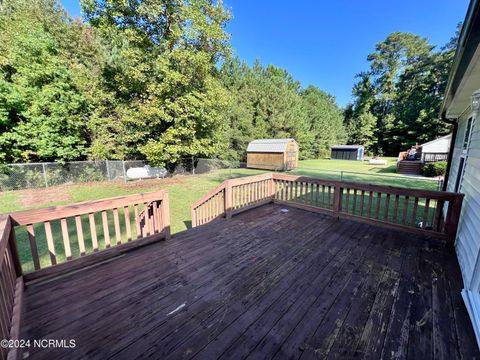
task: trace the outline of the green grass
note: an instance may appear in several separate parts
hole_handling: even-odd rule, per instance
[[[12,191],[0,193],[0,213],[6,213],[14,211],[93,200],[165,189],[169,192],[170,202],[171,230],[175,233],[191,228],[191,218],[190,209],[192,204],[213,188],[226,179],[264,173],[265,171],[250,169],[223,169],[205,175],[189,176],[178,176],[172,179],[139,181],[126,184],[119,182],[105,182],[82,184],[74,184],[42,189]],[[300,161],[298,169],[288,173],[328,179],[343,180],[407,187],[437,190],[438,183],[434,181],[425,181],[414,177],[406,178],[395,173],[395,159],[388,159],[390,163],[386,166],[372,166],[365,162],[333,160],[310,160]],[[28,239],[25,229],[18,229],[17,239],[20,254],[26,271],[33,269]],[[35,228],[42,267],[50,264],[43,226],[39,224]],[[65,259],[59,222],[53,222],[52,227],[59,263]],[[78,256],[79,252],[74,223],[73,219],[68,219],[73,257]],[[92,249],[87,216],[82,218],[87,252]],[[96,217],[96,222],[99,246],[103,246],[103,231],[101,219]],[[112,214],[109,218],[111,243],[115,242]],[[121,228],[124,229],[123,211],[120,209],[120,216]],[[123,234],[123,242],[127,236]],[[132,222],[132,232],[135,227]]]

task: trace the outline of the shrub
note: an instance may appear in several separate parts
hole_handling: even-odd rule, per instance
[[[442,162],[438,162],[428,163],[423,166],[422,172],[424,176],[430,177],[441,176],[445,175],[446,172],[447,162],[443,161]]]

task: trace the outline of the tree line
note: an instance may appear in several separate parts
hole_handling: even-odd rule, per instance
[[[445,45],[438,49],[425,38],[410,33],[394,32],[383,41],[377,44],[374,52],[368,55],[370,70],[358,74],[352,93],[354,101],[345,108],[345,124],[350,143],[359,143],[365,145],[370,152],[381,155],[397,155],[399,151],[405,150],[416,144],[432,140],[451,131],[450,127],[446,122],[441,121],[439,112],[442,99],[447,84],[449,71],[452,65],[460,24],[455,36]]]
[[[257,138],[292,137],[299,141],[301,158],[315,158],[328,156],[330,145],[344,142],[365,144],[370,152],[390,154],[399,148],[418,140],[428,140],[449,130],[438,119],[438,111],[454,49],[453,41],[438,52],[426,39],[407,33],[393,33],[369,57],[371,70],[359,74],[353,90],[354,102],[341,110],[333,96],[312,85],[304,87],[284,69],[257,61],[250,66],[233,54],[229,35],[225,29],[233,13],[219,0],[159,0],[153,1],[81,0],[83,19],[71,19],[57,0],[4,0],[0,5],[0,163],[100,159],[145,159],[157,165],[169,164],[188,156],[243,160],[248,142]]]
[[[313,86],[303,88],[286,70],[256,62],[252,67],[233,56],[226,27],[232,13],[220,1],[204,0],[121,1],[85,0],[81,2],[84,20],[71,19],[56,0],[4,0],[0,13],[0,162],[23,162],[90,159],[146,159],[156,164],[173,163],[184,156],[215,157],[244,160],[247,143],[252,139],[266,137],[295,137],[301,145],[301,157],[318,157],[325,153],[329,145],[346,140],[342,111],[336,104],[333,97]]]

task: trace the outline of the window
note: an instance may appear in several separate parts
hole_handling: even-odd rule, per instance
[[[470,117],[467,122],[467,124],[464,138],[463,149],[464,151],[467,150],[471,133],[472,127],[473,118],[471,117]]]

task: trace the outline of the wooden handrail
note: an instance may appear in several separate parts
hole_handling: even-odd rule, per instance
[[[169,238],[170,234],[170,221],[168,192],[162,191],[118,197],[63,206],[59,206],[11,213],[9,217],[14,228],[13,235],[22,227],[26,230],[30,247],[31,267],[25,276],[26,282],[40,277],[69,271],[95,262],[144,243]],[[47,265],[39,257],[40,241],[45,241],[51,263]],[[80,253],[73,254],[76,247]],[[63,249],[63,253],[58,254],[58,249]],[[101,229],[97,227],[101,218]],[[24,263],[29,260],[24,257]],[[103,244],[99,240],[103,239]]]
[[[10,213],[10,214],[16,225],[25,225],[40,222],[49,221],[57,219],[98,212],[104,210],[122,207],[125,203],[132,204],[142,204],[151,202],[162,198],[167,192],[161,189],[160,191],[115,197],[101,200],[81,202],[69,205],[61,206],[57,206],[16,212]]]
[[[464,194],[456,193],[349,182],[273,173],[227,180],[192,206],[192,227],[207,223],[220,217],[228,217],[234,214],[272,201],[286,204],[308,210],[325,213],[340,218],[348,218],[371,223],[390,228],[400,229],[415,233],[426,234],[450,241],[454,241],[456,234]],[[207,208],[213,196],[217,196],[220,191],[224,191],[225,206],[221,214],[213,218]],[[205,210],[205,216],[199,216],[199,210]],[[267,184],[260,186],[260,193],[257,189],[258,184]]]

